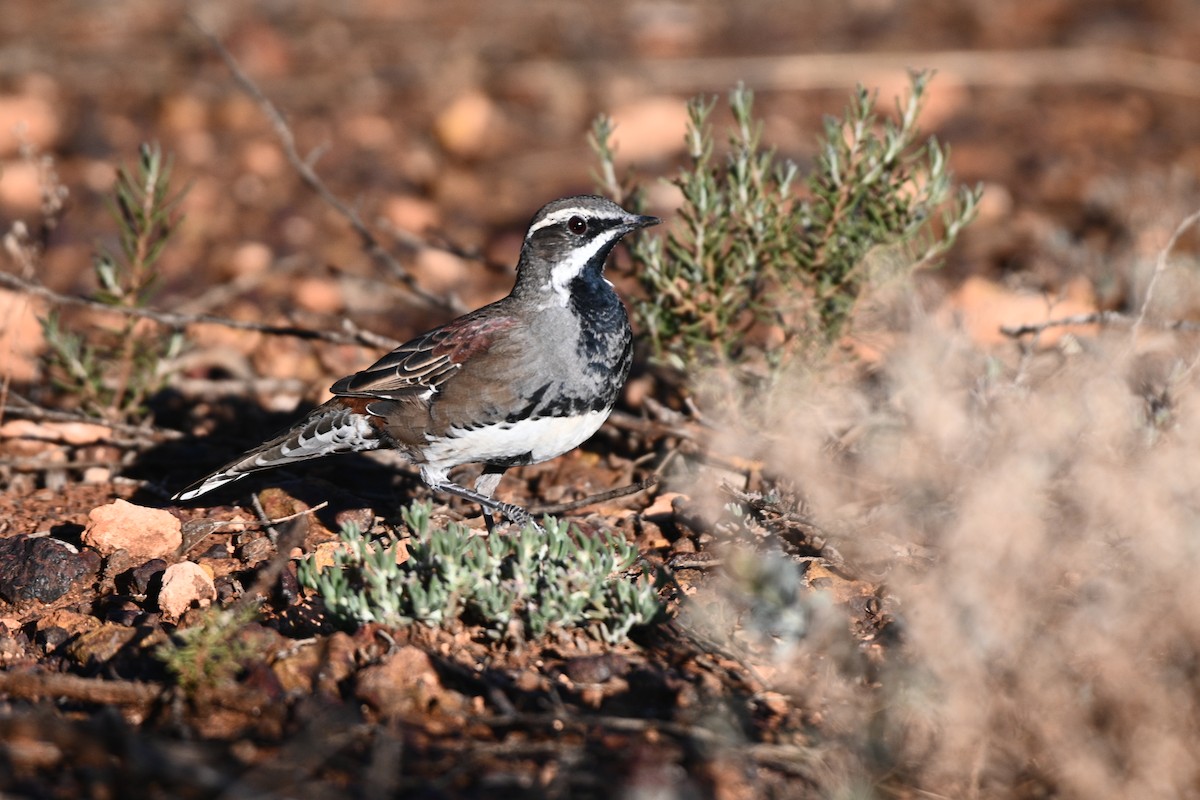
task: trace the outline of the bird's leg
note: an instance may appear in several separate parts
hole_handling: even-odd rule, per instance
[[[446,481],[430,485],[433,490],[445,492],[477,503],[487,512],[492,511],[499,512],[510,521],[521,527],[532,522],[531,516],[527,510],[517,505],[495,500],[479,492]]]
[[[492,498],[506,468],[489,465],[485,465],[483,471],[475,482],[475,491],[487,498]],[[486,528],[489,534],[493,531],[495,523],[490,508],[481,505],[482,513]]]

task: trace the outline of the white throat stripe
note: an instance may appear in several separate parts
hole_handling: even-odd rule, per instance
[[[589,242],[584,246],[571,250],[567,257],[553,265],[550,278],[551,286],[564,306],[569,299],[570,293],[569,284],[580,275],[588,263],[605,247],[615,238],[621,236],[620,231],[613,229]]]

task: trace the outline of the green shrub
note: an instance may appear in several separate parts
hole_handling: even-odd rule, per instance
[[[547,516],[542,532],[530,525],[512,534],[483,536],[456,522],[439,529],[431,524],[431,505],[416,503],[401,512],[413,537],[406,560],[398,565],[396,543],[372,542],[351,524],[340,531],[344,547],[336,552],[334,566],[321,570],[311,556],[302,563],[298,574],[302,585],[317,591],[333,616],[353,625],[372,621],[394,626],[418,622],[432,626],[449,626],[460,620],[481,625],[491,639],[519,636],[535,639],[554,629],[581,626],[604,641],[614,644],[625,639],[632,627],[650,623],[660,614],[660,604],[653,582],[644,578],[632,582],[617,575],[632,566],[639,555],[635,547],[616,534],[584,536],[567,524]]]
[[[948,249],[963,226],[973,217],[981,192],[979,188],[952,190],[946,150],[933,138],[921,141],[917,123],[929,74],[913,72],[911,93],[896,105],[897,121],[876,118],[874,94],[859,86],[843,119],[826,119],[824,138],[811,173],[801,179],[798,167],[761,143],[762,124],[753,117],[753,93],[740,86],[728,96],[734,124],[728,138],[728,155],[721,161],[715,156],[710,115],[717,101],[698,97],[688,104],[687,164],[672,181],[682,192],[683,204],[666,238],[639,237],[630,243],[636,274],[646,293],[633,304],[636,319],[657,360],[684,370],[712,362],[744,362],[757,351],[775,369],[814,346],[823,347],[845,332],[852,309],[869,284],[863,257],[874,247],[911,243],[907,258],[909,270],[938,258]],[[617,183],[610,140],[612,123],[602,116],[593,127],[592,143],[601,161],[601,183],[637,208],[642,191],[623,192]]]
[[[205,690],[211,690],[234,679],[244,663],[254,655],[252,644],[238,635],[241,629],[256,618],[258,610],[255,604],[241,603],[224,608],[212,607],[206,610],[201,621],[195,625],[177,630],[169,640],[156,648],[155,655],[185,692],[192,695]]]
[[[41,321],[48,346],[46,358],[49,375],[59,388],[78,397],[85,411],[122,422],[142,415],[146,398],[158,388],[166,377],[162,369],[163,360],[176,354],[183,340],[179,331],[165,336],[153,324],[128,315],[120,328],[99,336],[93,331],[86,334],[66,329],[56,312]],[[171,158],[163,156],[158,146],[142,145],[136,171],[119,168],[111,208],[119,227],[119,256],[100,248],[92,260],[99,289],[92,299],[104,305],[130,308],[146,306],[158,277],[157,263],[167,242],[180,220],[177,208],[183,193],[170,194]]]

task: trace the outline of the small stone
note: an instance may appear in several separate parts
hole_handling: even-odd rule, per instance
[[[240,556],[247,565],[252,567],[270,558],[276,550],[275,546],[267,536],[257,536],[244,542],[240,549]]]
[[[39,207],[42,199],[41,176],[37,164],[31,161],[21,160],[4,161],[0,166],[4,174],[4,180],[0,182],[0,205],[6,206],[21,212],[31,212]]]
[[[497,130],[504,127],[503,115],[492,100],[485,94],[475,89],[461,95],[449,104],[437,117],[434,126],[435,134],[440,144],[450,153],[461,158],[473,158],[483,155],[498,139],[503,140],[504,136],[497,136]]]
[[[228,265],[236,275],[241,276],[261,273],[268,270],[275,256],[269,246],[261,242],[253,241],[247,241],[238,245],[229,258]]]
[[[340,696],[340,684],[356,672],[357,666],[357,647],[353,638],[343,631],[335,631],[327,639],[322,657],[321,665],[316,677],[318,689],[333,697]]]
[[[68,637],[75,636],[99,627],[101,623],[92,614],[85,614],[67,609],[59,609],[50,612],[39,618],[36,622],[36,627],[39,632],[54,627],[59,628],[66,632]]]
[[[360,670],[356,683],[356,697],[374,707],[383,717],[394,717],[426,712],[434,700],[444,693],[431,661],[425,652],[414,646],[406,646],[399,649],[380,664]]]
[[[0,627],[0,668],[6,668],[17,663],[29,660],[34,655],[31,651],[28,635],[21,629],[10,630],[4,627]]]
[[[279,683],[285,693],[296,695],[310,695],[321,667],[321,648],[314,646],[295,648],[274,661],[271,666]]]
[[[390,223],[401,230],[420,235],[439,226],[441,222],[439,210],[436,204],[424,199],[408,196],[391,196],[384,201],[381,214]]]
[[[332,314],[340,312],[345,308],[345,300],[339,281],[326,277],[308,277],[296,279],[292,284],[292,296],[294,304],[297,308],[321,314]]]
[[[206,571],[213,577],[214,581],[218,578],[226,577],[242,569],[244,565],[235,559],[229,558],[226,554],[218,558],[201,557],[193,559]]]
[[[696,544],[690,537],[681,537],[673,542],[671,546],[671,554],[693,554],[697,552]]]
[[[656,497],[653,503],[642,512],[643,518],[652,519],[661,524],[670,521],[676,514],[675,502],[677,498],[688,498],[684,494],[676,492],[665,492]]]
[[[392,121],[385,116],[376,114],[358,114],[346,117],[342,122],[342,129],[348,139],[357,145],[368,149],[385,150],[391,149],[395,143],[395,132]]]
[[[519,672],[514,681],[514,685],[517,690],[524,693],[533,693],[545,690],[544,677],[537,672],[526,669]]]
[[[684,149],[688,118],[687,107],[674,97],[659,96],[638,99],[615,109],[611,115],[614,126],[612,141],[616,149],[615,156],[618,165],[626,165],[632,162],[656,161],[672,157]]]
[[[67,645],[66,652],[71,659],[82,666],[97,665],[107,663],[127,644],[132,641],[137,634],[136,629],[122,625],[107,622],[94,629],[83,633]]]
[[[429,287],[429,291],[441,294],[457,291],[472,278],[471,264],[454,254],[432,248],[428,248],[419,253],[412,271],[420,276],[423,286]]]
[[[40,628],[35,635],[35,642],[42,648],[45,653],[51,653],[69,639],[71,634],[63,628],[55,626],[44,628]]]
[[[261,139],[251,141],[244,145],[241,152],[243,165],[248,172],[254,175],[265,178],[275,178],[287,165],[287,161],[281,149],[274,139]]]
[[[104,621],[124,626],[133,626],[142,615],[142,610],[138,604],[128,597],[116,596],[111,596],[104,599],[101,604],[102,608],[102,617]]]
[[[589,684],[599,684],[607,681],[614,677],[624,676],[629,670],[629,664],[626,658],[618,654],[609,653],[605,654],[577,657],[568,660],[565,666],[565,673],[574,683]]]
[[[33,92],[22,94],[0,96],[0,157],[17,156],[23,143],[31,144],[35,151],[43,152],[53,150],[61,131],[59,112],[52,100],[53,92]]]
[[[295,570],[295,563],[289,563],[285,569],[280,574],[276,589],[278,598],[288,606],[295,605],[302,601],[303,596]]]
[[[167,619],[177,620],[187,611],[194,606],[202,608],[207,607],[218,596],[212,576],[199,565],[188,560],[168,566],[164,572],[158,599],[159,608]]]
[[[49,537],[32,537],[21,535],[0,540],[0,597],[11,603],[34,600],[49,603],[59,599],[69,591],[74,583],[87,576],[94,576],[100,566],[96,556],[79,552],[66,543]]]
[[[359,531],[370,531],[375,521],[375,513],[373,507],[357,507],[338,510],[335,515],[334,520],[339,529],[351,524],[357,527]]]
[[[167,562],[159,557],[149,560],[129,571],[130,582],[129,589],[135,594],[144,596],[150,594],[161,585],[161,577],[167,566]]]
[[[105,467],[93,466],[85,469],[82,478],[83,483],[92,485],[108,483],[112,477],[112,471]]]
[[[214,584],[216,588],[218,601],[223,606],[239,598],[244,592],[244,588],[232,575],[229,575],[218,578],[214,578]]]
[[[143,507],[118,499],[113,503],[93,509],[89,514],[89,521],[82,537],[83,542],[107,556],[124,549],[133,559],[141,561],[173,555],[182,543],[182,523],[168,511]]]
[[[223,542],[213,543],[207,550],[200,554],[200,558],[213,560],[230,559],[231,551],[227,543]]]
[[[344,545],[341,541],[330,541],[318,544],[312,554],[315,566],[317,570],[322,570],[334,567],[336,554],[346,549]]]
[[[45,336],[40,320],[46,316],[45,302],[27,295],[6,289],[0,289],[0,318],[5,322],[0,328],[0,352],[5,354],[5,377],[16,385],[25,384],[40,380],[41,370],[39,355],[45,348]],[[14,421],[10,420],[0,427],[0,432]],[[0,433],[0,439],[6,438]]]
[[[57,438],[69,444],[80,446],[104,442],[112,439],[112,429],[107,426],[90,423],[76,422],[66,422],[64,423],[48,423],[49,427],[56,433]]]
[[[259,493],[259,499],[265,515],[271,519],[278,519],[309,510],[311,506],[278,486],[270,486]],[[250,538],[255,538],[259,535],[257,531],[249,531],[247,535],[242,535],[236,538],[240,545]]]
[[[80,446],[89,445],[108,440],[113,435],[110,427],[88,423],[35,422],[30,420],[10,420],[0,427],[0,438],[13,438],[41,442],[65,443]]]

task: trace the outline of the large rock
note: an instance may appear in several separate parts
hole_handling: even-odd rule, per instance
[[[125,550],[133,561],[140,563],[154,558],[171,557],[182,544],[181,522],[168,511],[141,507],[122,500],[117,500],[111,504],[95,508],[89,514],[89,521],[82,538],[83,542],[107,556],[119,550]]]
[[[49,537],[33,537],[21,535],[0,540],[0,597],[13,604],[25,601],[53,602],[66,594],[75,582],[94,576],[99,566],[99,560],[94,553],[82,553],[66,543]]]

